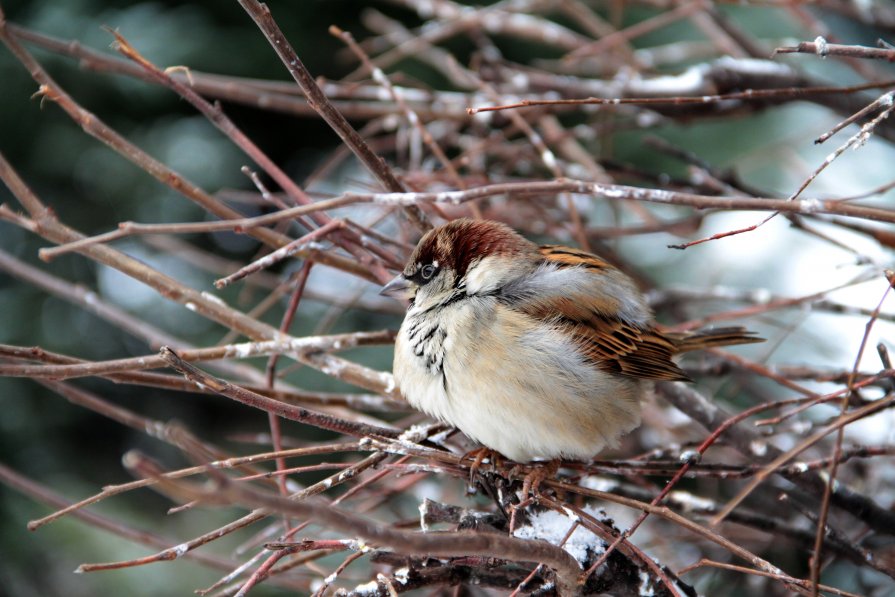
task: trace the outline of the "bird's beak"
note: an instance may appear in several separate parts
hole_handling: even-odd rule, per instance
[[[413,298],[415,285],[410,281],[405,278],[403,274],[399,274],[382,288],[378,294],[398,299],[409,299]]]

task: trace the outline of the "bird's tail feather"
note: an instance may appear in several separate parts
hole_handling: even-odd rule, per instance
[[[756,343],[765,341],[762,337],[755,336],[755,332],[748,331],[745,327],[734,326],[728,327],[708,329],[681,333],[666,333],[665,335],[674,342],[677,352],[683,352],[732,345]]]

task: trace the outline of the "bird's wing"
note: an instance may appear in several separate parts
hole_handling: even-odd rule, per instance
[[[687,375],[671,360],[676,348],[675,343],[653,327],[649,311],[639,298],[640,294],[627,277],[615,268],[595,255],[568,247],[547,246],[539,248],[545,262],[556,265],[552,288],[521,299],[515,307],[529,315],[545,321],[576,339],[583,354],[602,370],[631,377],[658,380],[688,380]],[[633,306],[619,299],[620,295],[635,297]]]
[[[674,345],[659,332],[651,328],[643,329],[619,319],[596,315],[592,316],[575,320],[570,319],[560,320],[559,325],[578,340],[583,353],[601,369],[614,373],[639,378],[657,380],[690,380],[671,358],[675,351]]]

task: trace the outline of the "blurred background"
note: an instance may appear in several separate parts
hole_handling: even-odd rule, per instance
[[[0,46],[0,151],[64,222],[89,235],[104,232],[127,220],[149,223],[206,220],[209,216],[85,133],[53,103],[35,98],[36,84],[8,50]],[[836,231],[842,247],[795,229],[780,216],[757,231],[681,251],[667,248],[682,237],[665,232],[606,240],[606,246],[624,256],[660,289],[731,287],[793,298],[849,284],[825,298],[856,309],[874,309],[886,286],[878,267],[893,264],[891,251],[866,235]],[[255,25],[235,1],[139,2],[87,0],[1,1],[8,22],[109,54],[112,37],[103,27],[115,29],[155,64],[233,76],[288,81],[288,75]],[[846,136],[816,146],[812,141],[844,117],[816,103],[794,102],[725,118],[663,119],[657,126],[621,128],[601,137],[596,156],[662,177],[687,177],[687,166],[643,141],[655,136],[692,153],[770,197],[788,197]],[[64,401],[59,395],[26,378],[0,378],[0,461],[72,500],[90,495],[103,486],[133,479],[119,461],[129,449],[142,449],[173,466],[187,464],[171,447]],[[31,533],[24,525],[50,510],[6,486],[0,486],[0,583],[10,595],[184,594],[214,582],[220,574],[185,561],[97,574],[71,575],[80,562],[137,558],[148,550],[67,518]],[[198,113],[168,90],[124,76],[85,71],[71,58],[27,46],[63,88],[122,135],[210,193],[255,190],[240,169],[249,160]],[[41,347],[92,361],[151,353],[146,345],[80,308],[0,271],[0,343]],[[0,248],[27,263],[96,292],[106,300],[199,347],[221,342],[223,329],[119,274],[71,253],[45,264],[36,257],[45,240],[0,220]],[[312,74],[335,81],[358,68],[342,43],[326,31],[333,23],[362,40],[369,35],[365,20],[373,9],[414,28],[423,22],[422,15],[403,2],[331,0],[281,1],[268,2],[279,24]],[[748,322],[770,341],[742,352],[772,362],[840,368],[852,367],[867,317],[805,309],[767,315]],[[266,416],[221,399],[133,388],[87,378],[76,383],[152,418],[178,421],[236,447],[269,430]],[[223,102],[224,111],[295,180],[301,182],[325,162],[341,143],[322,120]],[[316,267],[308,289],[323,296],[341,292],[347,301],[365,301],[369,308],[342,310],[311,298],[300,308],[293,334],[398,327],[401,307],[378,298],[374,285]],[[809,187],[806,196],[847,197],[891,182],[895,153],[891,143],[873,136],[861,149],[846,152]],[[140,523],[147,511],[164,511],[170,504],[151,491],[142,491],[105,502],[98,511],[171,536],[190,537],[232,518],[233,512],[190,512]],[[722,5],[717,8],[743,30],[774,47],[815,37],[791,13],[777,7]],[[199,290],[211,290],[214,275],[145,239],[116,243],[117,247]],[[196,234],[178,238],[236,264],[247,261],[258,249],[256,241],[235,234]],[[796,55],[777,57],[826,83],[841,85],[861,82],[853,70],[834,60]],[[350,160],[314,183],[318,196],[376,187],[367,174]],[[846,43],[871,45],[887,33],[831,12],[817,15]],[[442,75],[411,57],[388,67],[396,80],[424,88],[449,89]],[[715,213],[683,240],[758,223],[764,212]],[[632,47],[645,49],[703,37],[685,21],[633,39]],[[509,38],[498,40],[507,58],[527,64],[558,59],[560,51]],[[867,444],[892,444],[895,419],[885,412],[848,429]],[[577,205],[594,228],[613,226],[613,211],[604,204],[584,201]],[[347,386],[304,369],[292,377],[309,390],[344,390]],[[237,286],[220,293],[228,303],[248,310],[260,297],[259,290]],[[391,349],[359,350],[354,357],[371,368],[390,370]],[[893,336],[891,299],[870,337],[870,347]],[[890,470],[864,490],[889,505],[895,476]],[[635,24],[659,12],[647,3],[625,9],[622,21]],[[475,45],[460,35],[444,44],[465,64]],[[707,58],[695,55],[691,60],[654,68],[653,74],[677,74]],[[646,428],[640,441],[649,447],[668,440],[661,430]],[[585,2],[596,13],[610,19],[618,2]],[[874,372],[881,367],[874,349],[867,350],[861,367]],[[892,208],[895,195],[889,190],[868,203]],[[306,428],[289,428],[307,441],[328,436]],[[0,201],[20,209],[7,189],[0,186]],[[568,123],[570,127],[600,123],[595,115]],[[282,277],[295,269],[289,263],[271,272]],[[261,213],[262,206],[244,204],[246,215]],[[573,29],[578,25],[566,14],[556,20]],[[283,593],[265,585],[255,591],[260,595]],[[861,581],[837,579],[856,590]],[[736,590],[751,594],[747,581]],[[273,312],[264,321],[279,325]],[[864,92],[868,104],[878,93]],[[876,65],[894,77],[895,69]],[[574,243],[571,233],[558,241]],[[263,358],[250,363],[263,369]]]
[[[35,82],[6,49],[0,50],[0,149],[37,193],[48,199],[63,220],[84,231],[110,230],[123,220],[149,222],[202,221],[206,214],[83,132],[57,107],[28,98],[36,91]],[[153,2],[60,0],[45,2],[1,2],[8,21],[109,53],[112,37],[103,27],[116,28],[159,65],[183,64],[197,70],[250,77],[285,80],[281,65],[253,23],[236,2]],[[24,523],[49,511],[5,486],[0,491],[2,515],[0,582],[13,595],[187,594],[216,580],[219,574],[192,564],[132,569],[128,571],[74,576],[71,572],[83,561],[105,561],[144,555],[147,550],[68,519],[31,534]],[[103,485],[133,480],[119,460],[127,450],[142,447],[157,455],[165,445],[92,413],[61,403],[58,395],[26,379],[0,378],[0,460],[74,499],[92,494]],[[206,190],[255,188],[239,169],[247,160],[211,125],[171,92],[126,77],[82,72],[73,60],[35,49],[35,54],[63,87],[117,131]],[[0,272],[0,342],[40,346],[94,360],[144,354],[148,348],[95,316]],[[42,265],[35,252],[46,243],[5,222],[0,222],[0,248],[66,279],[83,284],[165,330],[201,346],[221,339],[221,329],[112,270],[68,256]],[[318,118],[297,118],[228,104],[227,113],[297,181],[308,175],[340,142]],[[326,32],[331,23],[356,30],[363,2],[337,1],[274,4],[281,26],[312,73],[336,78],[352,70],[351,62],[333,59],[343,45]],[[134,392],[124,387],[83,380],[84,386],[155,418],[180,420],[194,428],[211,429],[222,436],[268,431],[267,417],[220,399],[213,404],[159,391]],[[133,243],[128,252],[199,288],[210,289],[212,279],[207,273],[164,255]],[[231,259],[243,259],[257,250],[257,243],[235,235],[197,235],[188,239]],[[152,491],[113,504],[109,516],[131,519],[145,507],[166,510],[166,501]],[[296,329],[309,333],[326,311],[325,304],[306,302]],[[171,528],[202,533],[209,521],[190,521],[190,515],[170,520]],[[381,329],[387,321],[340,321],[341,329]],[[306,372],[303,382],[311,387],[321,380]],[[388,368],[390,356],[379,357],[379,368]],[[10,202],[9,191],[1,188],[0,201]]]

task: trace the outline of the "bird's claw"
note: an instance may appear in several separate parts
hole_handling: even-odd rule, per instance
[[[515,467],[511,473],[518,475],[525,471],[523,479],[522,492],[522,499],[525,500],[530,496],[536,499],[540,494],[540,486],[544,481],[555,477],[559,471],[560,465],[560,459],[554,459],[549,461],[541,463],[536,463],[526,467]]]
[[[469,470],[469,485],[474,486],[476,476],[485,460],[489,460],[493,469],[497,468],[499,462],[502,458],[498,452],[486,447],[482,447],[471,451],[463,455],[462,460],[469,458],[473,460]]]

